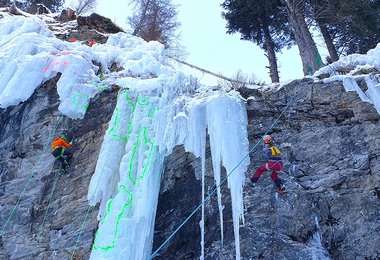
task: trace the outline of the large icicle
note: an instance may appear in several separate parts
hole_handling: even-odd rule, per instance
[[[97,163],[95,172],[89,185],[88,198],[90,205],[94,205],[99,201],[108,201],[115,193],[117,189],[117,184],[119,181],[119,167],[125,152],[125,146],[128,141],[128,133],[130,118],[133,111],[133,107],[124,97],[129,94],[125,92],[121,92],[118,99],[117,105],[114,111],[107,133],[104,138]],[[106,204],[102,204],[99,211],[99,218],[102,218],[106,209]]]
[[[202,217],[200,222],[201,234],[201,254],[200,259],[202,260],[204,259],[204,255],[205,235],[205,207],[204,203],[202,203],[202,206],[201,213]],[[202,191],[201,200],[202,202],[205,200],[205,159],[206,161],[205,154],[205,150],[203,150],[201,156],[201,160],[202,174],[201,172],[202,178]]]
[[[235,92],[235,98],[225,95],[215,96],[210,99],[207,104],[207,123],[211,140],[217,140],[220,144],[211,143],[212,157],[217,153],[222,160],[223,164],[226,169],[228,177],[228,185],[230,189],[232,205],[236,254],[236,259],[240,259],[239,224],[241,218],[244,222],[242,188],[244,181],[246,168],[249,163],[249,159],[241,160],[248,155],[247,124],[247,117],[244,103],[240,100],[239,95]]]
[[[203,202],[205,197],[204,196],[205,191],[204,187],[205,183],[205,166],[206,132],[205,104],[196,104],[192,106],[189,112],[189,132],[186,140],[185,147],[188,150],[194,153],[194,155],[201,158],[201,178],[202,188],[201,201]],[[203,260],[204,258],[204,216],[204,204],[202,204],[201,211],[201,220],[199,223],[201,232],[201,254],[200,259]]]
[[[374,106],[378,113],[380,114],[380,79],[377,79],[376,82],[370,77],[372,76],[368,76],[364,78],[367,85],[368,89],[365,93],[371,99]]]
[[[363,101],[367,102],[372,103],[371,99],[369,99],[367,95],[362,91],[354,79],[349,77],[345,77],[344,79],[343,77],[343,84],[346,92],[350,91],[354,91],[358,94],[362,101]]]

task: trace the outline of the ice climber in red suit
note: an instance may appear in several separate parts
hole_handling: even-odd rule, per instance
[[[267,171],[271,171],[272,172],[271,177],[272,179],[275,183],[278,189],[278,194],[283,194],[285,190],[285,187],[281,179],[279,178],[278,173],[282,168],[283,167],[283,163],[281,157],[281,153],[279,149],[277,148],[273,142],[272,137],[268,135],[263,136],[264,148],[263,150],[266,155],[268,159],[268,162],[258,168],[251,178],[252,183],[253,183],[257,182],[262,174]]]

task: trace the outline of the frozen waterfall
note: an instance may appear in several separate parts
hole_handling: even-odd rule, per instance
[[[195,86],[180,73],[173,77],[144,80],[145,89],[131,87],[119,94],[117,104],[102,146],[95,173],[91,181],[88,198],[92,206],[101,201],[98,218],[100,223],[95,239],[91,259],[146,259],[151,255],[156,210],[160,186],[160,180],[165,156],[169,155],[176,145],[184,145],[186,150],[198,157],[202,158],[202,175],[205,175],[204,166],[206,143],[206,133],[209,133],[216,183],[220,182],[220,164],[223,163],[228,175],[248,152],[246,105],[237,92],[232,92],[228,94],[221,91],[208,91]],[[239,260],[239,222],[243,215],[242,187],[244,180],[244,173],[249,160],[242,163],[228,179],[228,184],[231,191],[237,256]],[[204,228],[201,224],[202,236],[200,243],[204,243]],[[195,94],[186,95],[189,91]]]

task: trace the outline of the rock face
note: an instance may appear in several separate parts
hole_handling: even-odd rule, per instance
[[[57,109],[59,104],[55,79],[46,83],[38,89],[28,101],[15,107],[0,110],[0,151],[0,203],[0,233],[4,228],[4,233],[0,238],[0,259],[69,259],[75,246],[77,238],[88,209],[88,220],[76,247],[75,259],[87,259],[92,245],[93,236],[97,226],[97,208],[89,208],[86,200],[89,181],[94,170],[105,130],[102,125],[110,120],[115,105],[116,96],[113,92],[104,93],[100,96],[96,97],[90,106],[84,119],[80,121],[71,120],[61,115]],[[58,175],[59,163],[54,164],[55,159],[51,154],[50,145],[54,136],[58,136],[68,131],[75,136],[74,147],[75,151],[69,170],[69,175]]]
[[[284,179],[288,191],[287,195],[279,196],[268,174],[264,174],[255,187],[244,190],[245,212],[245,223],[240,229],[241,259],[379,259],[380,252],[380,117],[371,104],[362,102],[355,93],[345,92],[340,83],[321,84],[307,80],[295,81],[276,92],[261,92],[245,89],[241,94],[248,99],[249,139],[252,147],[272,124],[290,102],[288,108],[270,132],[281,149],[285,163],[284,172],[279,176]],[[88,259],[97,226],[97,208],[89,208],[86,200],[88,185],[95,166],[106,127],[115,106],[116,96],[115,92],[105,92],[93,99],[84,119],[76,121],[61,116],[57,109],[59,103],[55,87],[57,79],[53,79],[39,88],[28,101],[14,107],[0,110],[0,233],[4,227],[4,233],[0,238],[0,259],[69,259],[75,247],[74,259]],[[200,160],[185,152],[183,147],[177,147],[165,162],[155,227],[154,249],[158,248],[201,202]],[[222,188],[224,211],[224,242],[222,247],[216,194],[205,205],[206,217],[205,221],[206,231],[205,239],[206,259],[235,259],[235,249],[229,192],[225,184]],[[156,259],[194,259],[200,257],[200,211],[198,211],[161,251]],[[74,147],[75,151],[69,170],[69,175],[59,175],[49,146],[53,137],[66,132],[75,137]],[[206,152],[206,194],[215,189],[209,147]],[[246,175],[248,179],[255,169],[266,161],[258,150],[249,155],[253,166]],[[80,232],[84,219],[88,219],[84,228]]]
[[[95,13],[94,13],[87,17],[81,16],[77,17],[78,27],[83,27],[87,29],[95,29],[100,32],[103,33],[114,33],[123,32],[123,30],[117,26],[108,18],[107,18]]]
[[[74,11],[69,8],[62,10],[61,14],[56,18],[59,23],[55,21],[46,21],[49,25],[49,29],[54,33],[57,38],[67,41],[82,41],[82,43],[88,44],[92,41],[103,44],[108,40],[107,34],[114,33],[123,32],[123,30],[114,24],[111,20],[107,18],[94,13],[89,16],[80,16],[76,17]]]

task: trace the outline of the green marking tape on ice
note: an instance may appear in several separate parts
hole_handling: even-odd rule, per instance
[[[78,108],[79,107],[83,108],[85,111],[86,112],[87,110],[89,105],[88,104],[86,105],[81,105],[83,104],[78,102],[85,100],[86,100],[86,103],[89,98],[90,100],[90,96],[86,94],[76,93],[72,98],[71,100],[73,105]]]
[[[119,223],[121,219],[126,212],[126,210],[131,204],[133,200],[133,197],[130,191],[128,191],[124,185],[120,185],[118,191],[118,192],[115,197],[108,202],[107,206],[107,210],[101,223],[102,226],[110,213],[112,209],[112,206],[114,199],[122,192],[125,192],[129,197],[128,201],[124,204],[122,208],[117,217],[116,222],[115,230],[113,236],[112,242],[109,244],[105,246],[99,246],[98,238],[99,228],[96,233],[94,241],[93,249],[95,250],[100,249],[106,251],[106,252],[115,247],[116,243],[116,240],[119,228]]]
[[[149,104],[150,97],[140,97],[139,95],[137,102],[140,106],[148,106]]]
[[[137,180],[142,179],[143,179],[150,164],[151,156],[153,151],[154,143],[147,138],[147,127],[141,127],[138,136],[135,146],[133,150],[132,156],[130,161],[129,170],[128,176],[131,182],[135,185]],[[135,179],[134,180],[132,175],[133,171],[133,164],[135,160],[135,157],[140,146],[140,143],[141,135],[143,132],[144,143],[145,145],[149,145],[149,153],[146,160],[146,163],[143,170],[142,174]]]
[[[148,116],[149,118],[153,118],[154,113],[157,111],[159,111],[159,109],[157,108],[151,108],[149,111]]]
[[[151,163],[151,159],[154,149],[154,144],[148,137],[148,128],[144,126],[141,126],[138,134],[136,142],[134,146],[132,155],[129,166],[129,171],[128,176],[131,182],[135,185],[137,181],[144,178],[149,167]],[[119,229],[120,220],[126,213],[127,208],[131,205],[133,201],[133,197],[131,192],[126,189],[125,185],[120,185],[118,191],[117,195],[112,199],[110,199],[107,205],[107,210],[101,223],[102,226],[108,218],[113,209],[114,199],[121,195],[119,194],[123,192],[127,193],[129,197],[128,201],[126,202],[117,216],[112,242],[106,245],[100,246],[99,237],[99,228],[96,233],[93,248],[95,250],[102,250],[106,252],[112,249],[116,246],[116,242]],[[128,132],[126,138],[115,134],[116,128],[120,122],[119,113],[120,113],[119,108],[115,108],[115,114],[112,126],[110,129],[109,134],[126,142],[130,140],[129,136],[134,128],[132,123],[136,106],[137,105],[144,107],[149,105],[149,101],[150,97],[139,97],[135,104],[127,91],[125,97],[127,101],[131,106],[131,117],[128,126]],[[149,146],[148,150],[148,154],[145,160],[145,165],[140,175],[134,179],[132,175],[133,171],[133,162],[136,160],[139,148],[141,144],[141,139],[143,139],[143,145]],[[148,113],[148,117],[151,118],[156,110],[160,110],[156,108],[150,108]]]
[[[121,141],[128,142],[128,136],[123,136],[116,134],[116,127],[119,123],[119,110],[116,106],[115,111],[115,115],[114,119],[113,124],[108,134],[111,136],[121,140]]]

